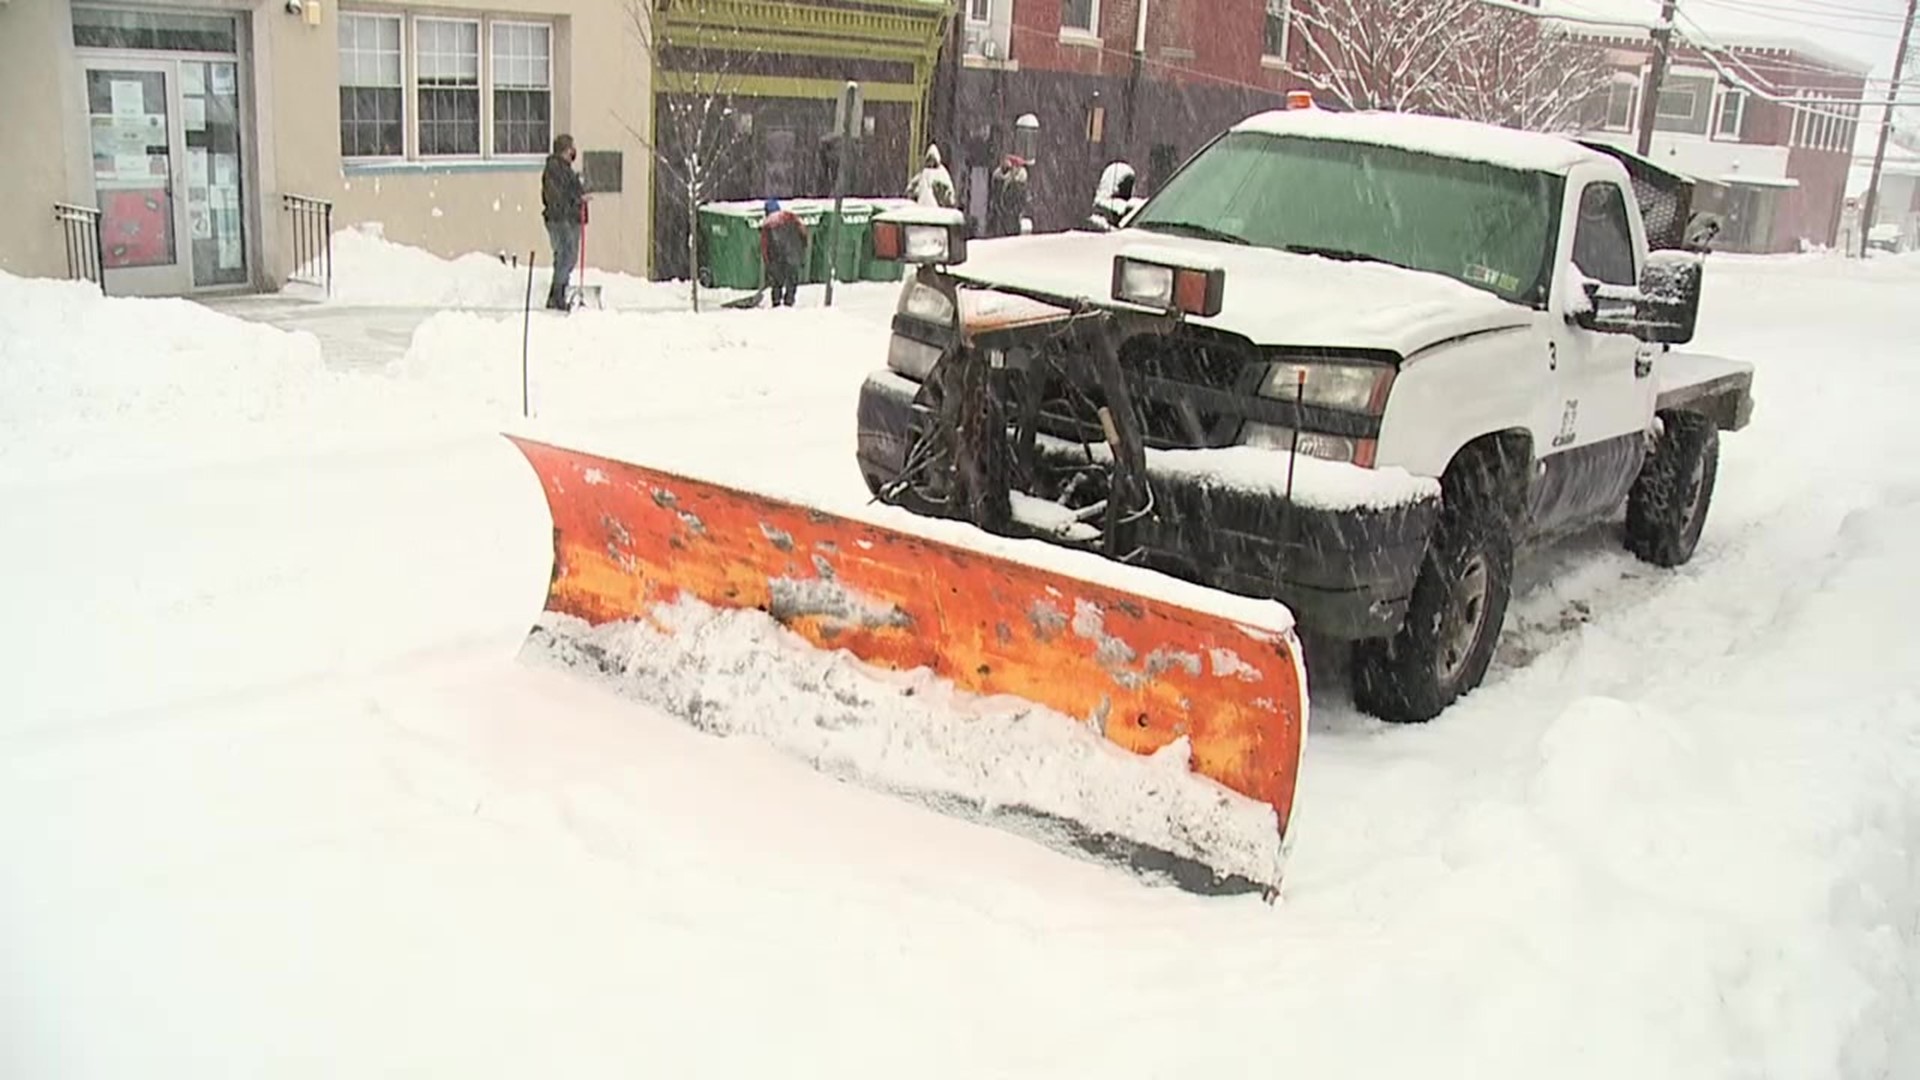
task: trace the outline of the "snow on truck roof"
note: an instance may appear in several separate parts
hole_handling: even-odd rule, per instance
[[[1563,136],[1521,131],[1482,123],[1407,113],[1365,112],[1335,112],[1317,109],[1277,110],[1252,116],[1234,126],[1233,130],[1278,135],[1337,140],[1396,147],[1437,156],[1487,163],[1527,171],[1562,174],[1581,164],[1611,162],[1607,156]]]

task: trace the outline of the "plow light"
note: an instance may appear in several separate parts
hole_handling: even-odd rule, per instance
[[[1179,311],[1188,315],[1207,317],[1218,315],[1223,305],[1225,273],[1224,268],[1196,264],[1182,253],[1136,253],[1115,255],[1112,280],[1112,298],[1118,301],[1168,312]]]
[[[872,249],[874,259],[920,265],[954,265],[964,262],[966,257],[965,218],[960,210],[916,209],[893,211],[876,218],[872,225]]]

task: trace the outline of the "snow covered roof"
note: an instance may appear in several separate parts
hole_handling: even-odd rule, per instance
[[[1563,136],[1520,131],[1481,123],[1407,113],[1367,112],[1335,112],[1318,109],[1276,110],[1247,118],[1232,129],[1277,135],[1338,140],[1399,147],[1436,156],[1483,162],[1532,172],[1563,173],[1582,163],[1612,163],[1609,157]]]

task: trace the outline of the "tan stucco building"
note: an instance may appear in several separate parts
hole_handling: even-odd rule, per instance
[[[282,201],[289,193],[331,202],[334,229],[378,221],[389,239],[444,254],[536,251],[543,267],[550,254],[540,218],[540,171],[553,133],[568,132],[602,164],[617,164],[620,188],[594,194],[589,228],[592,263],[637,274],[647,271],[648,169],[642,136],[650,122],[649,64],[624,0],[414,0],[401,4],[323,0],[149,0],[126,4],[85,0],[0,0],[0,209],[0,270],[39,277],[68,274],[68,255],[56,203],[99,209],[107,290],[119,294],[189,294],[209,290],[278,288],[294,265],[295,223]]]

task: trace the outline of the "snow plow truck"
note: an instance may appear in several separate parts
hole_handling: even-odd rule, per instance
[[[1752,412],[1750,365],[1673,350],[1693,338],[1705,252],[1690,228],[1691,181],[1608,146],[1431,117],[1323,111],[1308,105],[1254,116],[1216,137],[1110,232],[1033,235],[971,243],[959,212],[912,207],[875,218],[874,255],[909,263],[884,364],[860,388],[855,458],[879,512],[856,519],[523,440],[555,517],[555,562],[543,638],[657,615],[678,599],[762,612],[810,643],[888,669],[926,668],[963,691],[1031,701],[1041,722],[1080,725],[1141,756],[1183,743],[1188,767],[1232,799],[1266,808],[1271,859],[1226,855],[1204,830],[1067,829],[1072,845],[1204,892],[1278,889],[1309,711],[1298,630],[1351,644],[1353,693],[1361,709],[1390,721],[1428,721],[1483,680],[1505,615],[1516,548],[1624,515],[1625,545],[1642,560],[1673,567],[1693,556],[1712,495],[1720,431],[1743,428]],[[600,668],[633,666],[589,651]]]

